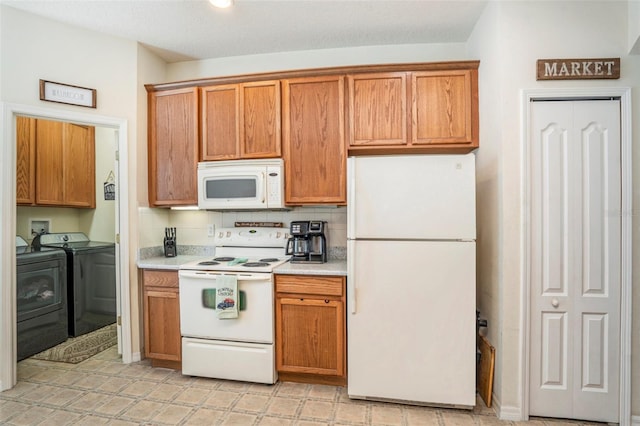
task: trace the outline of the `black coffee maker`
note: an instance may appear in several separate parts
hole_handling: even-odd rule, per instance
[[[291,263],[325,263],[327,260],[327,245],[326,232],[327,222],[321,221],[292,221],[290,225],[290,232],[291,236],[288,240],[286,254],[291,256]]]

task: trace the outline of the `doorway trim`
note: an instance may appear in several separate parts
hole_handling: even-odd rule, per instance
[[[119,155],[118,172],[120,182],[128,182],[128,125],[126,119],[84,113],[71,110],[59,110],[27,105],[0,103],[0,117],[3,123],[2,143],[0,162],[0,227],[0,283],[10,283],[0,286],[0,391],[12,388],[17,382],[16,327],[15,287],[16,267],[15,261],[16,207],[16,132],[15,119],[17,115],[74,122],[81,124],[105,127],[115,129],[117,134]],[[116,233],[119,234],[119,264],[121,316],[122,358],[123,363],[133,362],[130,309],[129,252],[129,216],[128,212],[129,198],[128,184],[120,184],[116,195],[118,200],[118,216]]]
[[[620,337],[620,388],[619,425],[626,425],[631,423],[631,337],[632,315],[632,168],[632,150],[631,89],[627,87],[613,87],[609,88],[543,89],[526,89],[521,91],[521,185],[522,239],[521,277],[520,326],[521,331],[520,360],[521,372],[520,389],[522,413],[522,420],[529,419],[530,323],[530,307],[529,297],[531,289],[530,277],[531,269],[531,254],[530,245],[531,175],[530,164],[531,152],[530,129],[530,105],[532,100],[571,100],[612,97],[620,99],[621,139],[621,188],[622,192],[621,213],[621,274]]]

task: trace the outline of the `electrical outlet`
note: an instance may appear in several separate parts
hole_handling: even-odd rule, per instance
[[[33,236],[45,233],[49,233],[50,231],[50,220],[47,220],[40,219],[36,220],[31,220],[30,223],[31,235]]]
[[[215,228],[213,224],[208,224],[207,227],[207,234],[209,237],[213,237],[215,233]]]

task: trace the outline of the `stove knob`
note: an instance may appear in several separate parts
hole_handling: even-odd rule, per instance
[[[67,242],[69,239],[68,235],[65,235],[62,237],[63,241]]]
[[[222,238],[224,235],[224,233],[223,232],[219,232],[218,237],[218,238]]]
[[[231,232],[229,231],[227,231],[226,236],[228,238],[232,237],[231,236]]]

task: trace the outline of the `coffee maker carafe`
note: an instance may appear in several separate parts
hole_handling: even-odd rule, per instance
[[[290,225],[290,232],[291,236],[288,240],[286,254],[291,256],[291,263],[323,263],[327,261],[326,250],[326,238],[325,234],[326,226],[326,222],[320,221],[292,221]]]

